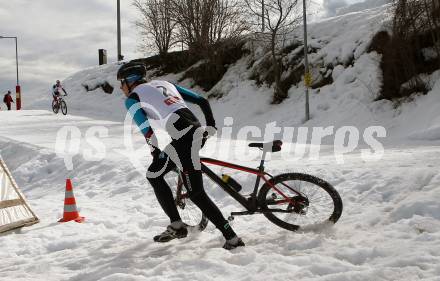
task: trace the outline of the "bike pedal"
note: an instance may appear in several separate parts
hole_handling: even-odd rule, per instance
[[[234,219],[234,217],[232,215],[228,217],[228,221],[232,222]]]

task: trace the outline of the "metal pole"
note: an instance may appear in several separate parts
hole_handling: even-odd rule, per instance
[[[21,109],[22,102],[21,93],[21,88],[19,84],[19,79],[18,62],[18,41],[17,37],[15,37],[16,49],[16,73],[17,77],[16,94],[16,109],[19,110]]]
[[[15,37],[16,51],[16,73],[17,81],[17,85],[19,85],[19,78],[18,63],[18,46],[17,37]]]
[[[304,78],[305,76],[305,96],[306,100],[305,109],[305,121],[307,121],[310,119],[309,104],[309,92],[308,90],[311,78],[310,76],[308,62],[308,51],[307,32],[307,28],[306,7],[306,0],[303,0],[303,15],[304,35],[304,54],[305,58],[304,59],[305,73]]]
[[[16,51],[16,83],[17,81],[16,88],[16,109],[19,110],[21,109],[21,88],[19,84],[19,77],[18,54],[18,39],[17,37],[5,36],[0,36],[0,39],[15,39]]]
[[[265,17],[264,19],[265,13],[265,4],[264,0],[262,0],[262,32],[266,31],[265,30]]]
[[[117,0],[117,41],[118,57],[118,61],[120,61],[122,60],[121,47],[121,30],[120,13],[120,0]]]

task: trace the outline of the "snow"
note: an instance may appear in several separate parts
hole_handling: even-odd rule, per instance
[[[223,92],[224,96],[210,101],[219,127],[218,136],[211,139],[201,154],[251,167],[258,166],[260,153],[245,146],[249,141],[271,138],[267,132],[275,125],[282,127],[279,135],[284,141],[283,152],[271,155],[267,170],[275,175],[289,171],[310,173],[331,183],[341,195],[344,205],[342,217],[334,227],[326,225],[295,233],[279,228],[260,215],[236,217],[232,225],[247,246],[229,252],[221,248],[224,241],[219,232],[210,225],[206,231],[190,233],[188,238],[163,244],[153,243],[152,237],[163,230],[168,222],[144,176],[145,168],[152,159],[143,140],[133,127],[133,150],[125,142],[123,97],[115,77],[117,63],[84,70],[62,81],[69,95],[66,99],[70,113],[66,116],[48,111],[51,101],[50,93],[24,93],[24,103],[29,110],[8,112],[0,111],[0,152],[33,209],[42,221],[37,225],[0,235],[0,275],[2,280],[309,280],[440,280],[440,175],[438,170],[440,158],[440,81],[438,72],[428,76],[432,90],[396,107],[390,101],[374,101],[381,87],[380,54],[365,52],[374,33],[382,29],[388,5],[327,19],[310,26],[311,42],[321,49],[310,58],[313,65],[332,63],[334,83],[312,91],[310,98],[312,119],[304,123],[304,89],[302,83],[289,89],[289,98],[279,105],[270,105],[272,90],[266,85],[258,87],[249,79],[248,58],[243,58],[232,66],[213,90]],[[56,222],[62,217],[65,178],[72,178],[78,209],[86,219],[84,224]],[[373,126],[383,126],[387,137],[375,137],[384,147],[380,160],[363,156],[369,147],[363,133]],[[226,216],[241,209],[238,204],[207,179],[204,187]],[[361,141],[355,148],[342,154],[336,135],[349,125],[358,131]],[[255,177],[225,169],[245,187],[252,189]],[[63,145],[63,131],[66,127],[71,129],[71,138],[78,144],[78,149],[70,152]],[[87,92],[83,85],[93,86],[106,81],[116,88],[111,95],[99,89]],[[330,136],[324,138],[321,145],[313,140],[315,127],[330,129]],[[159,79],[178,80],[182,74],[172,74]],[[182,84],[188,86],[193,82],[185,79]],[[71,157],[71,170],[65,163]],[[251,131],[243,126],[256,125]],[[139,163],[134,167],[132,159],[137,159]]]
[[[0,137],[0,150],[31,205],[41,219],[41,223],[0,237],[2,265],[0,271],[11,280],[204,280],[208,279],[229,280],[241,280],[290,279],[292,275],[299,280],[419,280],[438,277],[440,225],[438,161],[440,154],[437,146],[387,146],[382,160],[378,162],[364,161],[357,150],[346,156],[344,164],[337,164],[331,151],[323,152],[318,162],[305,158],[298,162],[281,160],[275,155],[269,163],[270,172],[279,173],[289,170],[304,170],[329,180],[340,193],[344,202],[343,216],[335,226],[316,231],[292,233],[276,227],[261,216],[237,217],[232,224],[248,246],[229,252],[221,249],[222,236],[210,226],[206,232],[191,234],[189,238],[164,244],[152,243],[152,236],[163,230],[167,222],[142,174],[133,169],[128,160],[112,153],[101,162],[86,162],[79,155],[74,158],[75,170],[67,171],[61,158],[56,155],[53,147],[58,127],[52,125],[63,120],[73,122],[82,129],[94,125],[90,119],[71,115],[63,117],[42,111],[23,111],[13,113],[1,112],[0,117],[7,122],[0,130],[2,137],[7,134],[10,138]],[[86,217],[85,224],[69,223],[62,224],[55,222],[61,217],[64,194],[64,180],[69,177],[73,178],[74,190],[81,215]],[[207,181],[206,190],[220,206],[225,214],[239,209],[238,205]],[[20,118],[28,124],[27,135],[36,136],[36,143],[30,144],[22,130],[10,135]],[[111,123],[108,143],[113,143],[113,150],[119,148],[118,128]],[[250,186],[253,178],[232,173],[233,177]],[[226,140],[212,139],[210,147],[216,142],[223,147]],[[248,162],[239,161],[256,167],[258,160]],[[243,141],[233,141],[235,146],[245,146]]]
[[[337,9],[336,15],[342,15],[354,12],[364,11],[368,9],[379,7],[392,2],[393,1],[387,0],[367,0],[365,1],[356,3]]]

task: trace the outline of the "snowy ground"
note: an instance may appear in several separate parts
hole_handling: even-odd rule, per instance
[[[274,226],[262,216],[237,217],[233,225],[246,242],[246,247],[229,252],[222,249],[222,238],[212,227],[201,233],[194,233],[185,239],[164,244],[153,243],[152,236],[161,231],[167,222],[142,174],[134,170],[128,161],[112,151],[123,146],[120,141],[122,124],[74,116],[62,116],[43,111],[1,112],[0,147],[2,155],[41,221],[39,224],[0,236],[0,275],[2,280],[251,280],[387,280],[439,280],[440,270],[440,175],[438,171],[440,151],[436,146],[429,145],[386,146],[384,157],[380,162],[365,162],[358,150],[346,156],[344,164],[336,164],[331,150],[324,150],[319,161],[304,159],[297,162],[273,159],[269,164],[270,172],[277,173],[291,170],[308,172],[322,177],[332,183],[342,195],[344,206],[343,216],[334,227],[319,232],[293,233]],[[74,159],[74,171],[67,171],[61,158],[55,156],[54,145],[59,125],[75,124],[83,131],[91,126],[104,125],[109,127],[109,135],[104,142],[108,148],[109,156],[101,162],[86,162],[79,156]],[[56,221],[61,217],[64,194],[64,179],[72,176],[80,214],[87,218],[85,224],[69,223],[61,224]],[[208,182],[206,188],[226,215],[240,207]],[[251,183],[253,178],[234,175],[243,183]],[[254,161],[246,164],[256,166],[258,162]],[[239,140],[234,146],[244,144]]]

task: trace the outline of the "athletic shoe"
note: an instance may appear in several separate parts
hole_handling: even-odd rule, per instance
[[[223,248],[227,250],[231,250],[241,246],[245,246],[245,244],[242,240],[242,239],[236,236],[234,238],[227,240],[223,246]]]
[[[154,236],[154,238],[153,238],[155,242],[168,242],[172,240],[177,238],[179,239],[187,237],[188,231],[186,227],[177,228],[173,228],[173,226],[169,225],[165,231],[158,235]]]

